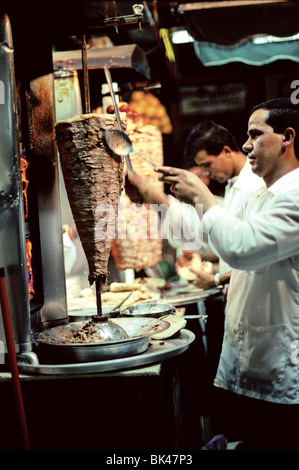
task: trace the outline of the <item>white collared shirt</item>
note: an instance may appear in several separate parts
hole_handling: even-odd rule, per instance
[[[259,177],[252,172],[252,168],[250,164],[247,160],[239,175],[232,178],[227,181],[227,185],[225,186],[224,205],[225,210],[231,214],[238,215],[242,204],[243,198],[247,198],[249,193],[256,191],[257,189],[264,188],[265,184],[262,178]],[[221,258],[219,258],[219,270],[220,274],[226,273],[231,270],[230,265]]]
[[[282,177],[269,188],[261,189],[250,195],[246,203],[242,204],[242,210],[239,218],[229,214],[218,206],[213,206],[203,216],[204,229],[215,252],[222,257],[234,268],[229,285],[224,340],[215,385],[238,393],[265,400],[288,404],[299,404],[299,345],[299,278],[299,168]]]

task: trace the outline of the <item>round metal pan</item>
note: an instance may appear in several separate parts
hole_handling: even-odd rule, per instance
[[[128,338],[90,343],[68,343],[59,341],[69,330],[76,331],[85,325],[85,322],[76,322],[51,328],[35,334],[33,338],[34,351],[38,356],[40,363],[64,364],[65,363],[80,363],[106,360],[137,355],[145,352],[148,348],[150,335],[165,330],[169,327],[169,323],[162,320],[135,318],[137,319],[122,318],[115,319],[115,323],[120,326],[126,331]]]
[[[35,351],[39,358],[40,362],[53,363],[53,364],[74,363],[81,363],[107,360],[116,358],[132,356],[143,353],[147,350],[149,343],[149,339],[148,335],[143,337],[135,338],[131,338],[123,340],[112,341],[105,343],[75,344],[59,344],[37,343],[36,346]]]
[[[180,337],[161,341],[156,340],[151,342],[151,346],[143,353],[136,355],[127,357],[117,358],[110,360],[97,361],[81,363],[76,363],[56,364],[44,362],[43,364],[38,362],[30,363],[18,363],[19,372],[26,374],[41,375],[39,374],[50,375],[86,374],[104,372],[124,371],[131,368],[147,366],[183,353],[188,349],[190,345],[195,339],[194,333],[188,330],[182,329],[180,333]]]

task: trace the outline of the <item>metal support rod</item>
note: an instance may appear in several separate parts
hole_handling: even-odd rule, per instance
[[[96,280],[96,296],[97,310],[97,314],[98,316],[102,316],[102,310],[101,293],[101,280],[102,279],[98,278]]]
[[[114,89],[113,91],[112,78],[110,72],[110,70],[106,67],[104,67],[104,71],[107,83],[112,101],[113,103],[115,115],[119,130],[123,131],[123,128],[121,120],[120,115],[115,96]]]
[[[88,72],[88,68],[87,49],[86,38],[84,34],[82,37],[82,62],[83,72],[84,94],[84,112],[85,114],[89,114],[91,112],[90,97],[89,79]]]

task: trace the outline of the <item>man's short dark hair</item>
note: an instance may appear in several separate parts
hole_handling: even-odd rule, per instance
[[[251,114],[259,109],[264,109],[269,111],[269,115],[265,123],[272,127],[274,132],[283,134],[287,127],[292,127],[295,131],[299,137],[299,106],[292,103],[291,98],[277,98],[275,99],[269,100],[257,105],[252,109]],[[299,138],[295,138],[294,147],[295,154],[297,159],[299,160]]]
[[[196,165],[195,158],[197,153],[201,150],[205,150],[208,154],[216,156],[220,154],[224,146],[229,146],[234,151],[239,151],[239,147],[235,138],[228,130],[212,121],[208,120],[209,121],[203,121],[198,124],[192,129],[187,138],[184,150],[184,168],[188,169]]]

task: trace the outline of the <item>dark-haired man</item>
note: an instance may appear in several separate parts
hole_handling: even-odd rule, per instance
[[[248,123],[248,139],[243,148],[254,173],[263,178],[266,187],[251,194],[242,202],[240,214],[236,217],[224,211],[206,186],[189,172],[169,167],[162,167],[157,170],[162,173],[161,180],[172,185],[171,189],[177,198],[195,204],[203,204],[203,228],[214,250],[234,268],[229,287],[224,340],[215,385],[229,392],[229,399],[235,401],[234,406],[239,408],[230,408],[231,417],[238,416],[245,449],[299,449],[299,440],[296,426],[299,416],[299,360],[298,356],[299,330],[299,152],[299,111],[289,98],[268,101],[253,108]]]
[[[299,440],[296,426],[299,416],[299,362],[297,353],[299,336],[299,152],[299,110],[288,98],[268,101],[257,106],[252,110],[248,124],[248,139],[243,147],[253,172],[264,179],[266,187],[251,194],[242,204],[240,216],[236,217],[229,214],[221,208],[206,186],[188,172],[169,167],[158,168],[162,173],[161,180],[170,184],[173,192],[177,198],[194,204],[203,203],[204,216],[203,220],[204,230],[215,251],[234,268],[229,288],[224,340],[215,385],[234,393],[229,397],[236,400],[242,407],[239,413],[240,423],[243,427],[244,449],[299,449]]]

